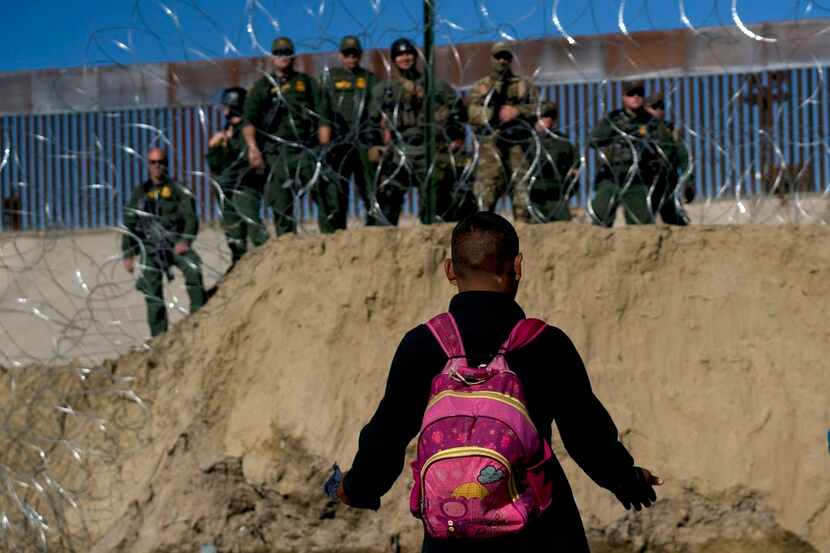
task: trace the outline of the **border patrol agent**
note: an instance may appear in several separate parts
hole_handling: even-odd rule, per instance
[[[425,223],[427,217],[425,199],[428,193],[426,157],[426,131],[424,110],[426,87],[424,76],[416,67],[418,54],[414,44],[406,38],[398,38],[390,46],[390,56],[393,62],[392,77],[379,83],[372,92],[371,116],[380,129],[384,146],[372,149],[371,157],[381,162],[376,179],[375,195],[377,203],[371,214],[378,222],[397,225],[406,191],[413,186],[418,186],[420,202],[420,220]],[[452,156],[463,149],[466,115],[461,99],[446,81],[437,80],[434,84],[436,139],[436,157],[433,169],[437,201],[436,212],[438,220],[445,220],[454,207],[445,203],[453,196],[444,192],[453,184]]]
[[[589,145],[600,150],[600,165],[595,182],[595,196],[588,209],[595,224],[608,227],[613,226],[618,206],[623,205],[626,224],[651,224],[655,221],[648,202],[649,187],[643,169],[656,159],[656,154],[649,139],[649,125],[652,118],[644,108],[644,81],[636,80],[623,82],[623,108],[609,112],[592,131]]]
[[[572,217],[568,203],[576,190],[580,161],[578,150],[566,137],[555,129],[558,119],[558,105],[553,102],[544,102],[541,106],[539,119],[536,124],[536,137],[528,151],[528,164],[535,169],[529,187],[530,209],[533,222],[569,221]]]
[[[369,110],[371,102],[371,92],[378,82],[376,75],[360,66],[363,50],[359,39],[354,36],[344,36],[340,43],[340,57],[342,66],[329,69],[320,75],[322,93],[323,113],[332,126],[332,144],[325,157],[325,188],[321,192],[321,209],[325,209],[328,229],[346,229],[350,179],[354,177],[355,187],[368,213],[373,202],[369,194],[369,187],[373,182],[376,165],[368,160],[368,149],[379,140],[369,118]]]
[[[653,116],[653,121],[650,127],[656,137],[660,156],[659,172],[651,193],[651,206],[653,214],[659,213],[664,223],[671,225],[684,226],[688,225],[688,219],[679,199],[675,194],[679,181],[679,176],[688,173],[684,190],[685,198],[691,189],[693,198],[694,182],[690,167],[690,158],[688,150],[682,139],[682,129],[675,126],[673,122],[665,120],[665,102],[663,93],[656,93],[645,100],[645,109]]]
[[[135,256],[141,256],[141,275],[135,287],[144,295],[147,311],[148,324],[153,338],[167,331],[168,325],[163,289],[163,279],[173,280],[171,269],[175,265],[183,273],[190,302],[190,313],[196,313],[204,304],[206,299],[201,270],[201,259],[191,247],[199,228],[193,195],[167,176],[167,154],[159,148],[151,148],[147,156],[150,178],[134,189],[125,210],[124,223],[128,232],[122,235],[122,250],[123,264],[128,273],[133,273]]]
[[[243,136],[247,147],[249,166],[256,171],[267,171],[265,197],[273,212],[277,236],[295,231],[297,222],[294,216],[295,195],[299,196],[310,190],[318,202],[317,189],[321,182],[314,148],[319,144],[326,145],[330,141],[331,127],[319,118],[321,103],[318,84],[312,77],[294,69],[295,47],[288,37],[278,37],[272,44],[272,63],[275,70],[256,81],[247,95],[243,116]],[[320,209],[320,229],[326,229],[325,209]]]
[[[474,188],[481,210],[493,211],[499,198],[506,193],[511,193],[514,219],[524,221],[530,221],[528,187],[530,177],[525,153],[532,138],[539,98],[537,87],[527,78],[516,76],[512,71],[513,51],[507,43],[499,42],[491,47],[491,74],[472,85],[468,107],[469,120],[481,142],[479,159]]]
[[[221,222],[231,254],[231,264],[228,271],[232,270],[246,252],[249,239],[256,248],[268,240],[268,232],[260,217],[264,179],[262,175],[250,170],[245,151],[245,145],[242,135],[242,112],[247,92],[244,88],[234,87],[223,90],[221,103],[226,120],[225,128],[211,138],[208,145],[207,160],[212,174],[216,176],[219,186],[217,193],[220,199],[222,209]]]

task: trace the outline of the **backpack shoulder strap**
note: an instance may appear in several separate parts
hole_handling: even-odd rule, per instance
[[[544,331],[547,326],[545,322],[539,319],[531,318],[526,318],[518,322],[511,332],[507,339],[501,347],[500,352],[504,353],[518,349],[526,345],[534,340]]]
[[[426,324],[439,343],[449,359],[466,357],[461,337],[456,322],[450,313],[446,312],[438,315],[429,320]]]

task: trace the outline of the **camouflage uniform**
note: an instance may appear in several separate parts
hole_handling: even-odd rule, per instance
[[[373,119],[380,126],[382,122],[391,133],[393,142],[384,149],[378,174],[376,178],[377,185],[375,193],[380,213],[388,224],[397,225],[406,191],[413,186],[417,186],[421,205],[419,210],[421,222],[427,222],[425,199],[428,192],[427,181],[425,121],[424,106],[425,83],[424,76],[413,67],[405,76],[397,68],[393,69],[395,76],[378,84],[372,92],[372,105],[370,112]],[[435,122],[438,128],[436,135],[436,157],[432,175],[438,188],[436,197],[449,197],[441,190],[452,183],[451,157],[448,145],[452,140],[463,138],[466,115],[461,100],[451,86],[443,81],[436,81],[434,88]],[[451,206],[437,205],[436,210],[439,220],[443,220]]]
[[[374,73],[359,66],[352,71],[344,67],[331,68],[320,76],[323,114],[332,127],[332,146],[328,149],[325,159],[325,190],[320,194],[332,229],[346,229],[350,180],[353,176],[357,191],[365,206],[368,215],[374,200],[369,195],[369,187],[372,183],[376,166],[368,160],[368,149],[377,142],[376,131],[369,122],[369,110],[371,103],[371,93],[378,81]],[[341,40],[340,49],[342,53],[351,50],[362,52],[359,40],[351,35]]]
[[[577,182],[575,176],[580,164],[577,148],[562,134],[552,129],[536,129],[536,138],[528,150],[528,163],[533,169],[529,187],[530,209],[533,222],[567,221],[572,219],[569,202],[574,193]],[[555,104],[547,103],[542,106],[540,118],[550,117],[554,122],[557,118],[557,110]]]
[[[249,239],[256,248],[268,240],[268,232],[261,219],[260,214],[264,177],[249,169],[242,132],[242,121],[235,123],[226,123],[225,132],[231,131],[231,137],[209,148],[207,154],[209,168],[218,181],[222,213],[221,222],[231,253],[231,269],[247,251],[247,243]],[[244,103],[244,89],[227,89],[236,93]],[[234,110],[231,115],[237,115]]]
[[[654,218],[649,206],[648,195],[649,185],[646,181],[648,171],[644,170],[651,166],[657,156],[654,146],[649,137],[649,125],[653,118],[643,109],[635,112],[624,109],[617,109],[607,114],[592,131],[589,145],[601,150],[600,165],[595,182],[595,195],[590,207],[595,224],[609,227],[613,226],[617,208],[621,204],[625,211],[626,224],[654,224]],[[637,81],[624,84],[624,92],[634,88],[642,88],[642,83]]]
[[[664,223],[671,225],[684,226],[688,225],[688,219],[675,192],[677,188],[680,174],[685,173],[689,166],[689,153],[681,137],[681,130],[675,127],[673,122],[660,119],[655,117],[649,125],[649,132],[656,144],[659,162],[656,166],[657,174],[654,178],[651,193],[651,208],[655,216],[659,213]],[[664,109],[664,98],[662,93],[658,93],[646,100],[646,104],[653,109]]]
[[[291,69],[281,76],[272,73],[257,80],[247,95],[243,116],[246,125],[251,125],[257,129],[257,142],[267,166],[265,197],[273,211],[275,229],[278,236],[295,231],[297,222],[294,217],[294,197],[310,190],[314,196],[320,183],[316,155],[312,148],[318,145],[317,137],[320,121],[319,115],[321,103],[318,84],[315,79],[304,73]],[[282,37],[274,40],[274,50],[290,48],[293,53],[293,44],[289,39]],[[321,231],[328,224],[324,208],[319,212]]]
[[[135,287],[144,295],[147,311],[147,318],[152,337],[167,331],[168,323],[163,292],[163,276],[172,281],[171,267],[176,265],[183,273],[190,302],[190,312],[194,313],[203,306],[206,300],[201,271],[201,259],[192,248],[182,255],[176,255],[173,248],[177,242],[192,244],[198,232],[198,222],[193,196],[182,187],[168,179],[156,186],[150,179],[135,188],[125,210],[124,223],[129,233],[125,233],[122,238],[123,259],[141,256],[141,275]]]
[[[473,84],[468,105],[469,120],[479,138],[480,143],[479,158],[474,188],[481,210],[493,211],[499,198],[506,192],[511,193],[514,219],[529,221],[528,167],[525,153],[532,137],[539,100],[538,90],[531,80],[513,75],[508,66],[501,66],[495,57],[501,54],[513,56],[507,44],[497,42],[490,51],[493,56],[493,73]],[[499,121],[499,110],[504,106],[512,106],[518,109],[519,117],[505,124]]]

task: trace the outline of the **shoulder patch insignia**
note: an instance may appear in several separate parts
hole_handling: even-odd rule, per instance
[[[171,187],[167,186],[164,186],[161,190],[161,197],[165,199],[168,199],[173,196]]]
[[[157,200],[159,195],[159,191],[157,189],[153,189],[147,192],[146,193],[146,197],[153,200]]]
[[[306,85],[304,81],[302,80],[297,80],[295,86],[295,90],[298,92],[305,92],[306,90]]]
[[[365,89],[367,86],[367,80],[363,77],[358,77],[355,84],[356,88],[361,89]]]
[[[647,132],[647,126],[645,125],[640,125],[639,130],[640,137],[641,136],[646,136]]]
[[[290,91],[291,87],[290,83],[283,83],[280,88],[283,93]]]
[[[351,82],[350,82],[346,80],[339,80],[335,82],[335,89],[340,90],[348,89],[352,87]]]

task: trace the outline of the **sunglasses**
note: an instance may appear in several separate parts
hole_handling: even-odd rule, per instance
[[[290,57],[294,55],[293,51],[289,49],[277,49],[272,51],[272,55],[279,57]]]
[[[626,93],[625,92],[625,96],[634,97],[644,97],[644,91],[640,90],[633,90]]]
[[[361,52],[357,50],[346,50],[340,53],[345,57],[361,58]]]
[[[510,62],[513,60],[513,56],[511,54],[505,53],[498,53],[493,57],[497,60],[502,61],[506,61]]]
[[[167,164],[167,160],[150,159],[148,162],[151,165],[161,165],[163,166]]]

